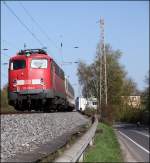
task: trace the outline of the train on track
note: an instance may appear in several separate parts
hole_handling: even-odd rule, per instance
[[[13,106],[16,110],[20,111],[24,111],[26,110],[31,111],[31,110],[47,112],[52,110],[59,111],[71,111],[75,108],[74,90],[73,88],[65,76],[64,72],[48,54],[45,50],[41,49],[25,49],[27,50],[22,50],[16,54],[16,56],[10,58],[9,62],[8,77],[8,99],[9,105]]]

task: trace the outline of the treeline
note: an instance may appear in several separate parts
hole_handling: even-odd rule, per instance
[[[111,123],[114,121],[119,121],[134,122],[141,121],[144,123],[148,123],[149,115],[149,96],[148,92],[149,88],[147,85],[147,88],[142,92],[138,91],[136,83],[130,78],[129,78],[127,73],[125,70],[124,66],[120,64],[120,59],[123,53],[119,50],[113,50],[111,46],[110,45],[106,45],[105,50],[107,61],[107,85],[108,87],[107,92],[108,100],[108,104],[107,106],[103,105],[104,101],[103,95],[102,98],[102,108],[98,107],[98,113],[101,117],[100,118],[101,120],[106,122]],[[100,98],[99,93],[100,71],[100,57],[99,59],[100,53],[100,49],[99,45],[97,46],[96,55],[94,61],[89,65],[88,65],[82,61],[79,62],[78,67],[77,75],[78,75],[80,85],[82,86],[82,94],[85,98],[90,97],[96,97],[98,100],[98,104]],[[132,95],[139,96],[141,97],[141,105],[137,108],[129,105],[125,105],[124,102],[123,97],[127,97]]]
[[[8,90],[8,85],[7,84],[3,87],[4,88],[0,90],[1,98],[1,113],[8,112],[15,112],[15,109],[8,104],[8,93],[7,88]]]

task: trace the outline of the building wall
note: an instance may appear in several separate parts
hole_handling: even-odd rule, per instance
[[[134,108],[139,108],[141,104],[141,100],[140,96],[122,96],[123,100],[124,105],[125,104],[129,104],[128,105]]]

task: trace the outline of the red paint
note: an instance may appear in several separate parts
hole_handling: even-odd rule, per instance
[[[16,91],[17,89],[20,90],[45,89],[54,89],[58,92],[65,94],[65,87],[64,80],[63,80],[58,76],[56,75],[54,69],[52,72],[51,67],[52,61],[53,59],[47,55],[39,54],[33,54],[29,56],[23,55],[18,55],[10,59],[9,68],[9,91],[12,92]],[[48,64],[47,68],[31,68],[31,61],[34,59],[47,59],[48,63]],[[10,67],[11,66],[10,63],[16,60],[25,60],[26,66],[25,68],[16,70],[11,70]],[[38,84],[32,84],[32,80],[35,79],[41,79],[42,77],[44,85]],[[22,85],[14,86],[13,81],[15,80],[24,80],[25,83]]]

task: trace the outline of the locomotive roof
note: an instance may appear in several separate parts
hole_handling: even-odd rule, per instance
[[[38,53],[39,54],[47,55],[47,52],[43,49],[24,49],[26,50],[22,50],[17,54],[20,55],[25,55],[30,54],[30,55]]]
[[[38,54],[33,55],[35,56],[28,56],[28,58],[42,58],[53,59],[49,56],[45,56]],[[27,56],[23,55],[19,56],[21,55],[18,55],[14,56],[10,58],[11,60],[14,59],[27,59]]]
[[[14,56],[9,59],[26,59],[27,57],[34,58],[44,58],[53,59],[44,51],[46,53],[43,53],[43,51],[38,52],[40,51],[34,51],[34,52],[30,50],[38,50],[36,49],[28,49],[26,50],[22,50],[19,52]],[[29,52],[29,56],[27,55]]]

